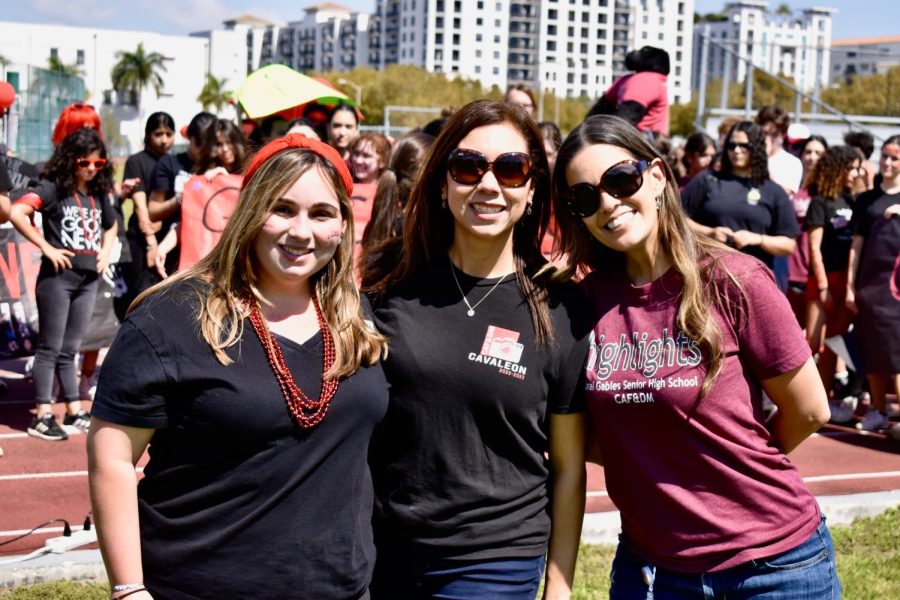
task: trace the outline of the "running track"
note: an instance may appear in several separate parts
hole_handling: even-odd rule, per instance
[[[46,521],[57,518],[67,519],[74,527],[79,528],[90,510],[88,494],[84,435],[76,435],[63,442],[47,442],[29,437],[25,432],[32,418],[33,388],[31,383],[20,379],[23,361],[7,361],[0,365],[0,374],[5,376],[10,392],[0,399],[0,444],[5,454],[0,460],[0,542],[6,541]],[[877,434],[864,435],[845,427],[827,426],[790,455],[815,495],[835,495],[894,490],[900,490],[900,444]],[[602,469],[589,464],[589,487],[586,511],[593,513],[615,510],[605,491]],[[0,547],[0,555],[26,554],[42,546],[45,538],[61,535],[62,525],[55,523],[20,541]],[[53,406],[58,416],[64,412],[63,404]]]

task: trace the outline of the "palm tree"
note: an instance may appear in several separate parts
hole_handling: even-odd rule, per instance
[[[142,91],[148,85],[152,86],[158,98],[161,93],[164,82],[159,72],[166,72],[165,57],[157,52],[145,53],[142,43],[139,43],[134,52],[128,52],[120,51],[115,54],[119,61],[114,65],[111,73],[112,85],[117,93],[129,92],[136,106],[140,108]]]
[[[227,78],[218,79],[214,76],[208,73],[204,86],[196,100],[202,104],[204,110],[209,110],[210,107],[215,107],[217,113],[221,112],[224,105],[228,103],[233,93],[224,90]]]
[[[48,69],[50,72],[57,73],[61,75],[80,77],[84,73],[81,67],[74,63],[70,64],[66,64],[57,56],[51,55],[48,59]]]

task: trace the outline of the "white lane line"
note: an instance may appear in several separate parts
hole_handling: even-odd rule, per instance
[[[35,479],[65,478],[68,477],[85,477],[88,475],[88,471],[84,470],[82,471],[50,472],[46,473],[30,473],[10,475],[0,475],[0,482],[5,481],[11,481]],[[134,470],[139,473],[144,471],[144,467],[138,467]]]
[[[8,434],[0,434],[0,439],[13,439],[24,438],[29,437],[27,433],[10,433]]]
[[[808,483],[813,482],[839,481],[846,480],[852,480],[876,478],[900,477],[900,471],[891,471],[889,472],[861,473],[844,474],[820,476],[804,477],[803,481]]]

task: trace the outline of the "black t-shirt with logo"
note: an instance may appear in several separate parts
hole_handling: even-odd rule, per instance
[[[687,215],[696,222],[708,227],[724,226],[736,231],[744,230],[765,235],[795,238],[801,233],[792,203],[782,187],[770,180],[766,180],[759,186],[754,186],[749,179],[722,172],[707,171],[694,177],[681,193],[682,204]],[[774,257],[756,246],[747,246],[742,251],[758,258],[771,268]]]
[[[848,267],[848,257],[853,235],[851,224],[853,213],[849,198],[842,195],[833,199],[827,199],[817,196],[812,199],[808,208],[805,224],[805,229],[810,230],[822,227],[823,231],[821,246],[822,257],[826,272],[846,272]]]
[[[127,317],[105,359],[92,412],[94,416],[121,425],[155,429],[148,451],[150,458],[138,487],[139,512],[144,580],[154,597],[178,600],[198,598],[315,598],[344,600],[358,597],[367,589],[374,565],[375,551],[372,536],[373,489],[366,456],[372,432],[387,410],[388,391],[381,365],[361,369],[341,382],[322,423],[304,432],[295,425],[263,347],[248,321],[239,343],[226,351],[235,363],[226,366],[219,363],[199,333],[197,291],[205,295],[209,287],[192,279],[155,293]],[[318,333],[303,344],[276,335],[287,365],[300,389],[312,398],[319,398],[323,360],[322,334]]]
[[[101,197],[74,191],[64,195],[52,182],[42,181],[32,191],[41,198],[42,229],[45,240],[55,248],[71,250],[74,254],[70,259],[74,269],[96,272],[97,264],[97,257],[102,245],[103,232],[113,227],[116,221],[116,198],[110,193]]]
[[[13,184],[7,169],[5,161],[0,160],[0,194],[6,194],[13,189]]]
[[[529,310],[514,276],[510,275],[494,289],[495,279],[478,279],[457,271],[458,281],[476,312],[471,318],[451,274],[449,259],[442,259],[374,304],[375,325],[389,338],[390,352],[383,365],[390,385],[390,409],[375,436],[371,458],[376,489],[376,542],[410,544],[420,556],[451,560],[478,560],[531,558],[545,553],[550,527],[548,491],[550,472],[547,459],[549,414],[583,411],[583,365],[587,352],[586,302],[575,286],[561,285],[553,289],[550,313],[556,339],[551,347],[537,347]]]

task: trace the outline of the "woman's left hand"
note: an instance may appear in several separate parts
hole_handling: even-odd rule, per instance
[[[134,178],[126,179],[122,182],[120,189],[119,196],[122,198],[126,198],[130,197],[133,191],[140,183],[141,179],[137,177]]]
[[[894,216],[900,216],[900,204],[894,204],[885,209],[883,216],[888,219],[892,218]]]
[[[761,246],[763,236],[758,233],[745,230],[735,231],[732,237],[732,241],[737,249],[742,249],[749,246]]]
[[[204,173],[204,178],[210,183],[216,176],[221,175],[227,175],[228,171],[222,167],[215,167],[208,170]]]
[[[110,264],[110,257],[108,252],[100,252],[97,257],[97,264],[96,266],[97,272],[101,274],[106,271]]]

